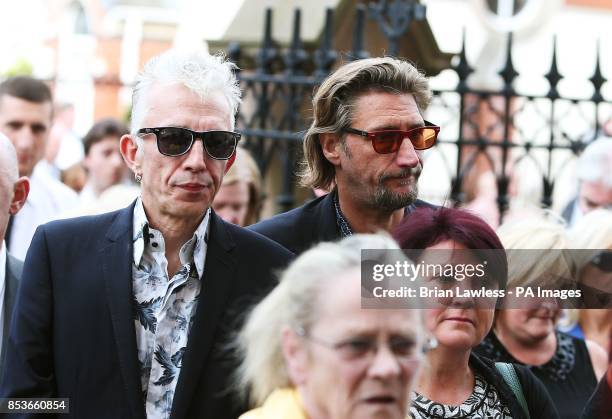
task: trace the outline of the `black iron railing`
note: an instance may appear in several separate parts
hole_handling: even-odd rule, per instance
[[[452,69],[459,79],[454,89],[435,90],[433,102],[428,112],[445,112],[450,116],[444,124],[440,144],[456,146],[456,158],[446,165],[450,181],[450,198],[457,203],[466,201],[465,180],[479,160],[484,160],[496,176],[499,209],[503,211],[509,203],[510,168],[522,159],[532,159],[541,175],[542,191],[541,205],[551,206],[556,179],[563,167],[555,160],[577,155],[600,130],[602,123],[612,117],[612,101],[603,97],[602,88],[607,79],[602,75],[598,45],[594,75],[589,79],[594,91],[590,98],[561,97],[558,86],[563,77],[558,69],[556,39],[552,43],[552,59],[549,71],[544,76],[550,85],[548,91],[541,95],[529,95],[518,93],[513,86],[518,75],[512,60],[512,34],[508,35],[505,63],[499,74],[503,85],[497,90],[471,88],[469,80],[474,71],[466,58],[464,33],[462,48]],[[264,35],[257,53],[254,71],[240,71],[238,75],[244,95],[245,104],[238,120],[238,125],[265,176],[272,157],[277,156],[282,159],[283,179],[282,193],[275,198],[280,212],[299,204],[294,201],[295,171],[301,150],[302,134],[311,119],[311,102],[313,91],[342,57],[344,61],[369,57],[364,45],[366,18],[373,19],[388,39],[389,54],[397,53],[399,40],[406,35],[412,21],[425,19],[425,7],[412,0],[393,0],[357,7],[354,22],[352,49],[342,53],[333,48],[333,10],[327,10],[324,29],[316,47],[305,48],[301,38],[301,13],[295,10],[292,39],[287,48],[280,48],[271,36],[272,10],[266,10]],[[241,59],[241,46],[234,42],[228,49],[229,58],[237,62]],[[570,114],[583,125],[583,130],[563,125]]]

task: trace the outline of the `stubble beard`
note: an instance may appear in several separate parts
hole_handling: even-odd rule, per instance
[[[421,165],[413,169],[407,169],[398,174],[389,175],[384,173],[380,176],[379,182],[375,191],[373,198],[373,205],[379,209],[388,212],[392,212],[410,205],[416,201],[418,194],[418,186],[417,182],[421,172]],[[394,192],[385,185],[386,180],[400,177],[404,177],[406,182],[414,182],[413,187],[407,192]]]

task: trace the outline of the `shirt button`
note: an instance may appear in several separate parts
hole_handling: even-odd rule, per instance
[[[157,248],[158,246],[159,245],[155,242],[153,242],[152,245],[152,247]]]

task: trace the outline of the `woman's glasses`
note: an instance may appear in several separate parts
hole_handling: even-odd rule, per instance
[[[300,327],[295,331],[298,335],[307,340],[335,351],[343,359],[350,361],[368,359],[378,351],[380,345],[378,341],[375,337],[352,337],[335,343],[326,341],[306,333],[305,329]],[[390,351],[398,361],[404,361],[411,362],[419,359],[422,354],[432,348],[428,345],[428,341],[420,345],[413,337],[407,336],[393,336],[388,340],[387,345]]]

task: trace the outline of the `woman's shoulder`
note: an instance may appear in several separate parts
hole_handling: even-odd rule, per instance
[[[538,377],[535,376],[527,366],[514,364],[515,369],[525,396],[531,417],[546,418],[559,418],[559,415],[555,407],[554,403],[545,386]]]
[[[531,417],[535,417],[545,419],[555,419],[559,417],[551,398],[542,382],[525,366],[517,364],[512,364],[519,380],[523,394],[526,400]],[[512,412],[514,417],[523,416],[521,407],[509,384],[505,381],[503,376],[497,369],[494,361],[485,357],[473,354],[470,360],[470,365],[477,371],[483,375],[488,382],[496,386],[501,396],[508,404]]]
[[[290,419],[307,419],[303,409],[301,399],[297,390],[289,388],[284,388],[276,390],[269,395],[262,406],[249,411],[240,416],[239,419],[275,419],[279,418]]]

